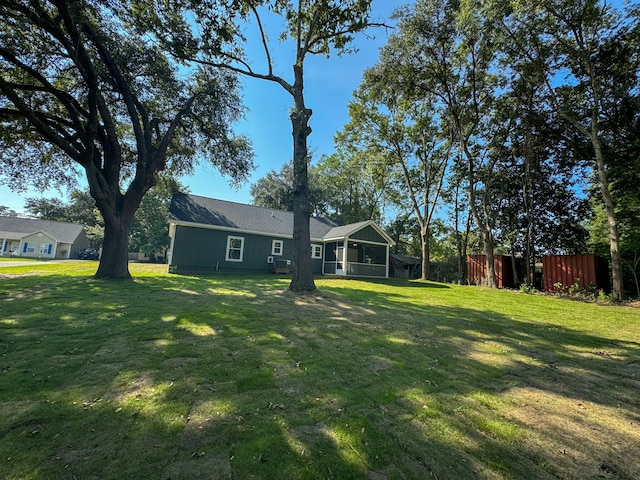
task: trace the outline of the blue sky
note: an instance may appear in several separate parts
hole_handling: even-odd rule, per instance
[[[244,103],[248,109],[245,120],[237,125],[236,131],[250,137],[255,155],[255,168],[248,182],[236,189],[212,167],[203,163],[192,176],[183,177],[179,180],[194,194],[244,203],[250,203],[250,185],[272,170],[277,170],[292,157],[292,142],[289,110],[292,104],[292,98],[282,87],[274,83],[247,77],[244,81]],[[334,56],[328,59],[321,56],[308,56],[305,65],[305,98],[307,106],[314,111],[310,121],[312,132],[308,140],[313,159],[318,160],[321,155],[333,153],[333,137],[348,121],[348,104],[361,79],[363,71],[377,62],[379,47],[384,45],[390,32],[383,28],[376,28],[368,31],[367,35],[359,34],[353,44],[359,52],[340,57]],[[22,194],[18,194],[0,185],[0,204],[20,212],[24,212],[24,201],[26,197],[40,197],[41,192],[30,190]],[[285,44],[280,44],[273,60],[276,66],[275,73],[290,81],[292,75],[293,51]],[[397,7],[412,2],[409,0],[372,0],[373,21],[387,22],[391,12]],[[54,191],[42,192],[45,197],[58,197],[67,198],[67,192]],[[270,30],[272,39],[277,39],[279,31]],[[250,53],[250,58],[257,58],[259,51]]]
[[[248,182],[236,190],[212,167],[202,166],[193,176],[181,178],[181,182],[189,187],[193,194],[246,203],[250,202],[250,185],[266,175],[271,170],[279,170],[281,166],[292,158],[293,151],[289,110],[292,105],[292,98],[279,84],[246,77],[244,81],[244,103],[248,109],[245,121],[238,125],[237,131],[246,134],[251,140],[254,148],[256,168]],[[385,44],[389,31],[383,28],[374,28],[356,38],[354,44],[359,52],[339,57],[308,56],[305,65],[305,102],[314,111],[310,121],[312,132],[308,140],[309,148],[314,160],[333,152],[333,137],[348,121],[348,104],[362,77],[363,71],[377,62],[379,48]],[[294,53],[291,45],[280,44],[273,61],[276,66],[275,73],[291,82]],[[395,8],[409,2],[400,0],[373,0],[373,17],[375,21],[388,22],[388,17]],[[265,57],[259,48],[254,52],[249,52],[249,59],[261,59]],[[269,29],[272,38],[277,38],[277,32]]]

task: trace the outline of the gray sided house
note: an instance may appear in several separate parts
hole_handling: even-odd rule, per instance
[[[169,231],[171,242],[168,256],[169,272],[184,273],[242,272],[247,273],[288,272],[292,268],[293,230],[293,213],[186,194],[175,194],[169,210]],[[330,220],[312,217],[310,221],[311,253],[314,274],[319,274],[355,277],[389,277],[389,247],[394,244],[393,240],[372,221],[367,221],[345,225],[339,225]]]
[[[61,222],[13,217],[0,217],[0,256],[15,256],[41,258],[62,259],[75,258],[77,252],[90,246],[83,225]]]

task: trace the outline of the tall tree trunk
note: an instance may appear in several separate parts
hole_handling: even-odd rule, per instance
[[[525,219],[526,223],[525,236],[525,269],[526,283],[533,286],[535,282],[535,260],[533,257],[533,231],[534,217],[533,212],[534,208],[533,181],[533,177],[531,165],[532,161],[532,141],[531,136],[528,131],[525,137],[524,175],[522,192],[523,194],[523,203],[525,211]]]
[[[114,181],[110,182],[101,180],[94,169],[87,169],[86,173],[91,195],[96,200],[96,206],[102,215],[105,226],[104,231],[103,248],[98,269],[93,278],[100,279],[130,279],[131,277],[128,267],[128,245],[130,228],[137,210],[145,193],[154,184],[153,177],[145,183],[142,175],[137,175],[131,183],[125,195],[118,192],[118,183]],[[117,177],[117,172],[110,172],[112,180]]]
[[[422,261],[421,276],[421,280],[431,280],[430,250],[429,239],[430,236],[428,227],[421,227],[421,239]]]
[[[455,221],[454,225],[456,242],[457,256],[457,262],[458,284],[459,284],[464,280],[463,273],[463,264],[466,259],[463,255],[462,242],[462,236],[460,232],[460,222],[459,218],[460,212],[460,207],[458,194],[459,192],[459,185],[456,185],[455,191],[454,202],[454,213]]]
[[[634,251],[633,261],[632,262],[622,259],[628,264],[630,272],[633,277],[636,289],[635,296],[640,296],[640,283],[638,277],[637,270],[638,265],[640,262],[640,258],[638,255],[638,250]]]
[[[98,269],[94,277],[97,279],[130,279],[131,277],[128,267],[128,248],[129,232],[135,211],[135,209],[131,212],[115,212],[117,211],[106,212],[100,209],[105,223],[103,249]]]
[[[514,246],[512,244],[511,255],[511,263],[513,274],[514,284],[518,286],[521,282],[518,270],[518,267],[516,257],[516,251]]]
[[[530,285],[536,287],[535,274],[536,255],[535,246],[530,236],[527,240],[526,261],[526,270],[527,280]]]
[[[301,66],[295,64],[294,69],[295,81],[293,89],[294,109],[291,115],[293,142],[294,202],[293,252],[292,279],[287,290],[297,293],[314,291],[316,287],[313,278],[313,272],[311,254],[310,223],[311,210],[308,177],[308,161],[307,139],[311,132],[308,122],[312,114],[312,110],[305,107],[303,92],[303,74]]]
[[[471,227],[471,212],[467,212],[467,217],[464,236],[462,240],[462,257],[463,261],[462,266],[462,280],[465,281],[466,279],[466,284],[469,284],[468,279],[468,267],[467,256],[468,244]]]
[[[595,154],[596,160],[596,167],[607,218],[609,234],[610,252],[611,257],[613,297],[616,301],[622,301],[624,296],[623,279],[623,266],[620,251],[620,245],[614,201],[610,191],[604,161],[601,145],[597,134],[592,134],[591,139]]]
[[[462,149],[465,154],[467,161],[467,174],[469,183],[468,192],[469,202],[471,213],[481,236],[483,243],[486,262],[486,284],[491,288],[497,288],[497,281],[495,273],[494,256],[494,245],[491,227],[485,209],[485,218],[481,220],[476,203],[476,184],[475,176],[474,159],[465,141],[461,140]]]
[[[532,218],[527,218],[527,222],[525,242],[525,254],[526,282],[530,285],[534,285],[535,281],[534,277],[535,275],[535,259],[533,241],[533,233],[532,231],[533,227],[531,223]]]
[[[484,227],[479,229],[483,240],[486,263],[486,279],[487,285],[491,288],[497,288],[498,286],[495,269],[494,252],[494,243],[492,233],[490,228]]]
[[[617,301],[622,301],[624,297],[623,278],[623,266],[620,251],[620,242],[615,211],[615,204],[609,186],[600,139],[599,128],[601,112],[600,101],[600,90],[601,86],[593,67],[587,45],[581,44],[581,53],[591,86],[592,99],[590,127],[585,127],[577,120],[560,108],[556,99],[556,108],[561,116],[576,128],[576,130],[585,135],[591,142],[594,151],[596,171],[607,218],[608,225],[612,274],[613,298]],[[549,86],[550,92],[554,90]]]

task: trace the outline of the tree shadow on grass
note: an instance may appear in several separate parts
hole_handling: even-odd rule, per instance
[[[261,343],[256,343],[257,328],[253,327],[259,316],[246,302],[267,301],[245,287],[236,290],[228,281],[211,285],[201,279],[183,278],[141,279],[122,288],[117,284],[47,276],[48,286],[37,286],[25,279],[13,279],[6,287],[16,295],[3,297],[2,349],[6,363],[0,378],[0,420],[1,457],[8,460],[0,468],[2,478],[246,478],[361,478],[365,471],[342,460],[337,445],[329,438],[314,443],[322,452],[320,460],[311,460],[286,424],[282,396],[264,359]],[[35,301],[22,301],[25,286]]]
[[[0,476],[55,478],[282,478],[596,478],[604,472],[611,478],[632,478],[640,472],[633,454],[640,442],[629,422],[638,420],[637,376],[638,343],[607,339],[545,323],[514,321],[503,315],[464,308],[407,304],[400,293],[368,293],[370,303],[352,302],[340,293],[302,297],[280,294],[281,282],[248,278],[144,277],[121,288],[114,284],[47,276],[48,286],[17,278],[2,286],[13,293],[2,297],[3,319],[0,346],[7,364],[0,379],[0,457],[12,459],[0,467]],[[25,312],[18,300],[36,296]],[[601,415],[616,421],[605,426],[597,419]],[[606,446],[592,438],[607,434]]]

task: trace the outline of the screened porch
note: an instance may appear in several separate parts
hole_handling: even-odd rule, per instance
[[[325,244],[323,268],[323,273],[330,275],[339,275],[355,277],[379,277],[386,278],[388,275],[388,245],[383,245],[359,240],[357,241],[347,239],[346,241],[329,242]]]

